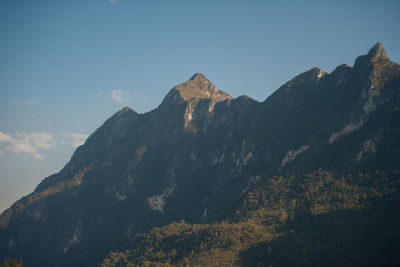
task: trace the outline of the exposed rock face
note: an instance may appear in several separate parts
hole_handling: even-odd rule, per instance
[[[188,81],[181,84],[177,86],[173,89],[179,92],[181,97],[186,101],[188,101],[195,98],[200,99],[210,99],[216,103],[223,101],[227,99],[232,99],[232,97],[226,93],[217,89],[214,84],[212,84],[202,73],[197,73],[192,76]]]
[[[109,119],[88,138],[85,144],[76,150],[70,162],[58,173],[43,180],[31,194],[18,201],[0,216],[0,258],[7,256],[16,257],[22,255],[25,263],[33,265],[89,265],[101,259],[111,250],[130,242],[133,237],[154,227],[183,219],[189,222],[224,219],[233,215],[243,195],[261,180],[276,174],[324,168],[342,171],[375,169],[388,170],[397,169],[400,158],[400,66],[389,60],[383,47],[378,42],[366,56],[358,57],[354,66],[341,65],[330,74],[316,68],[299,75],[285,84],[261,104],[245,95],[234,99],[224,92],[219,90],[201,74],[195,74],[190,80],[175,87],[170,91],[158,108],[145,114],[139,114],[128,108],[124,108]]]
[[[216,103],[224,101],[229,101],[233,98],[226,93],[222,91],[217,89],[203,74],[197,73],[192,76],[189,80],[183,83],[178,85],[172,89],[163,101],[162,106],[178,105],[182,105],[185,107],[184,120],[184,128],[186,132],[192,133],[196,133],[198,129],[192,120],[194,119],[196,106],[200,101],[204,105],[208,105],[208,113],[212,112]]]
[[[292,161],[301,153],[309,148],[309,146],[305,145],[301,146],[301,147],[294,151],[292,150],[288,151],[284,158],[282,159],[281,164],[281,168],[282,168],[288,163]]]

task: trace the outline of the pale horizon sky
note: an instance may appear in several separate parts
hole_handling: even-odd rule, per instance
[[[365,54],[378,41],[383,44],[391,61],[400,62],[400,1],[390,1],[252,1],[130,0],[52,0],[42,1],[2,0],[0,7],[0,212],[25,195],[29,194],[42,179],[59,171],[69,160],[74,150],[109,117],[127,105],[140,114],[156,108],[171,88],[188,79],[195,73],[201,72],[220,89],[235,97],[244,94],[262,102],[284,83],[315,66],[331,73],[338,65],[345,63],[352,66],[357,56]]]

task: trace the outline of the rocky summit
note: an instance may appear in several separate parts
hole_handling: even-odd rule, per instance
[[[187,81],[174,87],[156,109],[144,114],[139,114],[127,107],[113,115],[78,148],[68,164],[59,172],[44,179],[33,192],[17,201],[0,215],[0,259],[22,257],[26,266],[308,266],[378,266],[399,264],[400,234],[400,211],[400,65],[389,60],[382,44],[378,43],[366,54],[357,58],[353,66],[340,65],[330,74],[316,67],[299,75],[283,85],[262,103],[245,96],[234,98],[218,89],[202,74],[196,74]]]
[[[197,73],[192,76],[188,81],[181,84],[177,86],[173,89],[179,92],[181,97],[186,101],[189,101],[193,99],[200,99],[204,98],[206,99],[210,99],[214,102],[220,102],[226,99],[231,99],[233,98],[226,93],[217,89],[214,84],[212,84],[202,73]]]

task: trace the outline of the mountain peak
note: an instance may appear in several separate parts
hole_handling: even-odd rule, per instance
[[[216,103],[224,100],[233,98],[229,94],[217,89],[214,84],[211,83],[204,75],[200,73],[196,73],[187,81],[174,87],[174,90],[178,91],[181,97],[186,101],[196,98],[199,99],[213,99]]]
[[[313,85],[317,84],[319,80],[328,74],[321,69],[317,67],[315,67],[305,72],[298,75],[283,85],[282,85],[278,91],[288,92],[294,88],[299,87],[299,86],[302,88],[304,84]]]
[[[205,76],[204,74],[200,73],[195,73],[190,79],[190,80],[205,81],[209,81]]]
[[[132,111],[132,109],[130,107],[126,106],[120,110],[119,113],[120,114],[122,114],[126,112]]]
[[[367,55],[367,56],[371,61],[382,60],[387,60],[388,58],[385,50],[383,46],[380,42],[377,42],[370,50]]]
[[[321,69],[317,67],[315,67],[313,68],[308,71],[302,74],[306,75],[304,76],[309,76],[309,78],[314,80],[317,79],[323,78],[327,73]]]
[[[355,62],[354,67],[358,67],[372,65],[377,63],[381,63],[389,60],[389,59],[383,46],[380,42],[378,42],[369,50],[368,54],[361,56],[358,57]]]

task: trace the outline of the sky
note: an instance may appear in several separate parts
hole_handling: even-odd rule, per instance
[[[400,63],[400,1],[254,1],[128,0],[57,0],[41,1],[1,0],[0,5],[0,212],[25,195],[29,194],[43,178],[59,171],[68,162],[76,148],[108,118],[126,105],[142,114],[157,107],[171,88],[189,79],[194,73],[201,72],[220,89],[236,97],[244,94],[261,102],[291,78],[316,66],[331,73],[336,66],[345,63],[351,66],[357,56],[364,54],[378,41],[382,43],[391,59]]]

